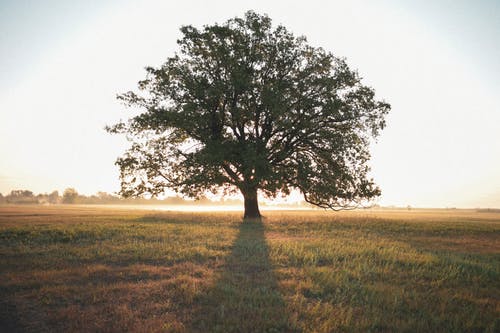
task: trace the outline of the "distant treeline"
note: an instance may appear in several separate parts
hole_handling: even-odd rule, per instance
[[[94,195],[88,196],[80,194],[73,188],[66,188],[61,196],[57,190],[50,193],[35,194],[31,191],[27,190],[14,190],[5,196],[0,193],[0,204],[118,204],[163,205],[239,205],[243,204],[240,200],[230,199],[214,201],[207,198],[203,198],[196,200],[187,200],[179,196],[169,197],[164,199],[150,198],[122,198],[116,195],[105,192],[99,192]]]

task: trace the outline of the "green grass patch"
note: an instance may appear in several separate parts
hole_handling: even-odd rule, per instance
[[[69,206],[72,208],[22,207],[0,208],[0,331],[55,332],[75,331],[222,332],[412,332],[418,331],[467,332],[500,332],[500,214],[465,211],[359,212],[268,212],[262,223],[242,223],[240,213],[183,213],[101,209]]]

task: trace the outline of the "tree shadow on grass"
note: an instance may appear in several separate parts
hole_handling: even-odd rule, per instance
[[[202,332],[291,332],[296,331],[289,327],[283,298],[279,291],[276,277],[269,259],[269,249],[264,236],[264,224],[260,221],[246,221],[241,224],[239,234],[233,245],[232,252],[226,260],[218,279],[213,287],[207,294],[201,295],[197,302],[198,306],[192,319],[191,331]]]

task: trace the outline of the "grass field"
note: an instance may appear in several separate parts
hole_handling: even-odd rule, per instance
[[[262,223],[241,223],[241,213],[182,213],[71,206],[61,207],[0,207],[0,332],[17,332],[285,332],[500,332],[500,213],[453,210],[429,211],[292,212],[284,211],[264,212],[265,218]]]

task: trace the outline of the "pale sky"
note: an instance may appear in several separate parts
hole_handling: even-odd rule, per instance
[[[144,66],[159,65],[177,50],[176,43],[181,25],[192,24],[199,27],[205,24],[221,23],[250,9],[270,16],[276,24],[281,23],[297,35],[305,35],[311,45],[320,46],[347,60],[351,67],[358,70],[365,83],[375,88],[378,97],[392,104],[386,128],[372,149],[372,175],[383,191],[379,204],[425,207],[500,207],[500,37],[500,1],[488,1],[383,1],[192,1],[7,1],[0,1],[0,193],[6,194],[15,189],[29,189],[37,193],[74,187],[81,193],[92,194],[98,191],[115,192],[119,187],[118,171],[113,161],[128,147],[124,138],[106,133],[104,127],[132,114],[115,99],[116,94],[135,89],[137,82],[145,77]]]

